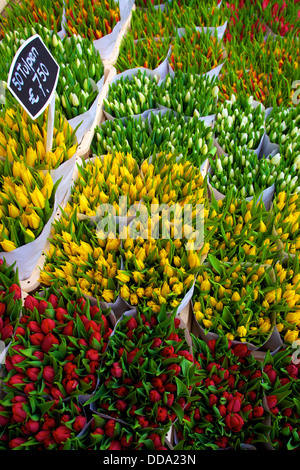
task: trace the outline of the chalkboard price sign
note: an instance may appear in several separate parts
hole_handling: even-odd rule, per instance
[[[34,35],[22,44],[15,56],[11,65],[8,78],[8,88],[10,91],[21,104],[32,119],[36,119],[46,108],[50,102],[52,98],[56,88],[59,72],[59,66],[46,46],[39,35]]]

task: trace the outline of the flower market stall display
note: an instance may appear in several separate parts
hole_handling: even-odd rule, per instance
[[[299,448],[299,305],[300,297],[299,184],[300,4],[298,0],[231,1],[175,0],[87,0],[24,0],[9,2],[1,17],[0,68],[0,450],[68,450],[177,452],[211,450],[290,450]],[[55,95],[56,110],[51,151],[47,146],[48,109],[32,121],[7,89],[8,74],[17,50],[29,37],[39,35],[61,68]]]
[[[191,118],[186,120],[184,116],[178,116],[170,110],[152,112],[145,121],[141,118],[129,117],[124,120],[118,119],[105,121],[103,124],[95,128],[95,135],[91,145],[91,151],[92,155],[101,155],[107,152],[128,152],[132,154],[136,161],[140,164],[146,159],[155,153],[164,152],[178,153],[179,155],[186,156],[194,165],[199,166],[210,156],[214,155],[216,151],[214,144],[213,131],[205,122],[196,118]]]
[[[261,364],[251,354],[251,350],[244,344],[236,344],[223,337],[206,343],[193,337],[195,363],[202,374],[201,380],[193,386],[191,393],[191,400],[184,409],[184,416],[182,422],[178,421],[175,424],[176,433],[174,450],[181,450],[254,449],[263,443],[268,443],[267,438],[270,428],[267,424],[266,420],[268,413],[265,407],[262,380]]]
[[[36,397],[33,399],[20,394],[9,393],[1,402],[0,409],[0,450],[76,450],[80,433],[85,429],[86,421],[86,417],[83,409],[80,403],[74,398],[68,401],[64,401],[60,399],[54,401],[46,397]]]
[[[114,316],[108,309],[100,308],[99,303],[86,300],[78,293],[68,290],[60,292],[53,287],[38,294],[28,295],[25,299],[21,318],[6,356],[3,383],[3,387],[30,396],[48,396],[56,400],[63,399],[73,396],[90,394],[95,390],[97,381],[97,373],[101,360],[104,355],[115,321]]]
[[[163,306],[157,316],[148,308],[139,310],[136,315],[124,315],[117,324],[109,343],[106,358],[99,371],[99,388],[87,403],[91,403],[91,409],[102,415],[122,420],[123,423],[131,424],[137,432],[154,429],[168,430],[173,422],[177,420],[182,420],[184,408],[189,400],[189,392],[192,386],[200,378],[195,376],[195,368],[192,354],[179,318],[166,316],[166,310]]]
[[[12,338],[19,320],[22,303],[21,298],[21,290],[19,284],[18,272],[14,268],[14,266],[7,266],[6,261],[1,259],[0,262],[0,334],[0,340],[6,344],[9,344]],[[0,358],[3,352],[0,350]]]

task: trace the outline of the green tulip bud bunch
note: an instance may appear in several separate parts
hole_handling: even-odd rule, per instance
[[[139,163],[152,154],[153,146],[150,132],[149,123],[140,117],[136,119],[130,115],[129,117],[123,120],[119,119],[111,120],[107,120],[100,126],[96,126],[93,140],[91,146],[92,155],[103,155],[109,152],[117,151],[125,153],[131,153],[132,155]]]
[[[294,164],[289,167],[286,167],[281,170],[278,174],[276,182],[275,189],[276,194],[277,194],[282,191],[287,191],[291,193],[299,193],[300,191],[300,185],[298,173],[297,168],[295,164]]]
[[[298,138],[300,130],[300,121],[299,106],[288,108],[284,106],[280,106],[272,109],[271,114],[267,117],[266,122],[266,132],[270,139],[270,141],[279,145],[282,144],[295,142]]]
[[[215,113],[218,95],[218,79],[215,77],[209,77],[202,75],[185,74],[178,70],[173,77],[169,73],[165,80],[157,87],[156,94],[156,102],[160,105],[172,109],[178,113],[191,117],[203,117],[211,115]]]
[[[117,118],[126,117],[132,115],[137,115],[142,113],[147,110],[155,107],[155,99],[154,97],[159,77],[158,75],[148,76],[145,71],[138,70],[137,75],[122,77],[111,84],[110,83],[108,94],[106,99],[104,99],[104,111]]]
[[[173,153],[178,153],[188,158],[194,165],[199,166],[210,156],[213,156],[216,152],[216,147],[214,146],[213,131],[211,127],[205,124],[205,122],[195,118],[191,118],[186,120],[184,116],[176,116],[172,111],[168,111],[163,115],[161,113],[155,114],[151,114],[150,120],[152,131],[151,136],[151,140],[158,150]]]
[[[233,93],[230,100],[227,100],[223,103],[219,103],[214,127],[216,140],[225,152],[231,152],[233,148],[237,145],[242,148],[253,149],[257,148],[265,132],[265,124],[264,126],[265,114],[264,107],[260,102],[256,108],[252,107],[253,97],[241,94],[237,97]]]
[[[213,172],[210,182],[211,186],[224,195],[229,190],[243,197],[248,197],[258,193],[271,186],[275,183],[278,173],[277,167],[280,163],[280,155],[278,154],[272,157],[265,158],[265,157],[259,159],[256,153],[248,149],[242,149],[235,145],[232,153],[219,156],[215,159],[209,158],[210,165]]]
[[[38,24],[34,26],[21,28],[13,32],[7,32],[1,42],[0,51],[0,79],[7,80],[10,65],[13,59],[14,54],[24,41],[33,35],[39,34],[47,47],[59,65],[60,71],[55,96],[56,102],[56,106],[60,108],[67,119],[71,119],[86,112],[91,106],[98,94],[98,90],[96,84],[100,81],[104,74],[104,67],[99,53],[90,41],[79,36],[65,37],[62,40],[57,34]]]

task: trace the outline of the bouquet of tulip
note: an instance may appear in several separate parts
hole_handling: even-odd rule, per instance
[[[74,290],[80,287],[82,295],[94,297],[98,300],[110,303],[116,299],[117,295],[116,277],[117,271],[120,267],[119,251],[120,239],[112,238],[100,239],[97,235],[97,228],[94,226],[90,226],[89,220],[78,221],[76,209],[71,215],[63,211],[61,218],[53,223],[53,235],[50,241],[50,248],[46,253],[45,263],[40,273],[40,282],[46,286],[50,286],[56,281],[57,288],[61,289],[65,287],[69,287]]]
[[[293,102],[292,98],[294,91],[292,87],[293,83],[299,79],[298,67],[299,67],[300,52],[297,38],[293,35],[288,35],[285,37],[277,36],[275,39],[270,35],[266,41],[257,43],[253,50],[253,59],[257,65],[257,69],[262,72],[266,71],[266,63],[270,77],[268,106],[279,106],[282,104],[286,106],[293,106]]]
[[[178,204],[183,211],[185,204],[190,204],[193,210],[196,210],[196,205],[205,204],[206,190],[206,184],[199,168],[192,163],[186,157],[181,157],[175,154],[167,154],[161,153],[159,154],[153,154],[149,159],[144,161],[141,166],[141,173],[144,179],[145,187],[142,192],[143,200],[150,209],[151,204],[165,204],[170,205]],[[172,217],[173,222],[181,215],[176,212]]]
[[[269,438],[271,444],[275,450],[298,450],[300,445],[299,436],[300,432],[299,413],[299,402],[298,398],[299,392],[299,360],[297,357],[298,353],[291,348],[279,350],[274,356],[267,352],[263,365],[263,385],[265,389],[267,404],[270,411],[271,421],[271,428]]]
[[[7,387],[15,389],[27,395],[47,395],[54,399],[65,398],[75,395],[82,395],[91,393],[95,390],[97,381],[97,370],[104,355],[114,322],[114,318],[108,309],[101,309],[99,303],[92,303],[82,297],[79,290],[75,295],[73,291],[67,290],[60,292],[55,289],[51,288],[40,294],[28,295],[25,299],[22,315],[11,345],[6,356],[5,368],[6,374],[4,382]]]
[[[178,153],[186,157],[193,164],[200,167],[207,158],[215,156],[216,148],[214,144],[212,128],[203,121],[196,118],[185,119],[185,116],[176,116],[171,110],[164,113],[160,112],[156,114],[152,113],[150,117],[151,132],[150,136],[154,142],[155,147],[152,152],[152,155],[156,150],[163,151],[169,151],[172,153]]]
[[[258,101],[264,104],[267,102],[269,94],[268,85],[269,87],[270,76],[264,72],[258,72],[251,63],[249,67],[243,63],[239,61],[237,65],[238,69],[229,65],[227,71],[219,77],[220,79],[220,87],[219,98],[221,102],[229,100],[232,95],[238,96],[240,94],[247,95],[248,97],[253,96]]]
[[[123,40],[120,49],[119,55],[115,66],[118,73],[120,73],[132,68],[143,67],[153,70],[157,68],[166,58],[169,50],[171,39],[170,37],[156,38],[149,37],[141,40],[136,41],[133,34],[130,31]]]
[[[285,148],[285,144],[293,144],[294,149],[294,143],[297,142],[298,132],[298,126],[300,126],[299,106],[288,108],[285,106],[280,106],[272,109],[266,120],[266,133],[269,137],[271,142],[275,143]]]
[[[101,38],[111,33],[113,29],[120,20],[120,12],[119,3],[114,0],[99,0],[91,2],[87,0],[66,0],[66,22],[64,26],[70,36],[75,35],[79,35],[93,41]]]
[[[222,4],[221,9],[228,18],[228,22],[223,41],[229,50],[238,53],[244,51],[245,47],[247,47],[247,42],[263,41],[267,29],[265,24],[261,20],[254,5],[247,3],[243,0],[240,0],[236,2],[233,1]]]
[[[134,430],[130,427],[123,424],[116,420],[103,417],[93,413],[90,426],[80,439],[79,445],[81,449],[96,450],[126,450],[130,451],[143,450],[153,450],[157,451],[162,450],[168,450],[164,443],[164,440],[166,432],[156,428],[155,432],[143,432]]]
[[[172,20],[167,19],[166,12],[160,9],[156,9],[154,5],[147,4],[147,10],[139,8],[132,10],[131,22],[131,26],[130,30],[135,40],[143,39],[148,38],[152,38],[173,37],[175,34],[175,28]]]
[[[0,232],[0,243],[2,251],[9,252],[34,240],[40,235],[44,227],[52,215],[55,205],[55,194],[58,182],[54,185],[49,172],[45,174],[41,171],[37,172],[30,168],[23,162],[16,161],[11,165],[7,157],[4,161],[0,159],[0,211],[1,215]]]
[[[120,197],[125,198],[126,203],[126,207],[122,207],[123,215],[130,215],[127,212],[133,204],[137,204],[141,198],[140,193],[144,186],[143,180],[140,174],[139,168],[136,162],[129,153],[125,154],[116,152],[118,153],[108,154],[101,157],[95,157],[94,161],[83,160],[82,165],[78,165],[78,176],[71,189],[71,200],[65,208],[65,212],[72,213],[76,207],[78,214],[83,214],[89,217],[99,216],[97,209],[103,204],[108,204],[113,205],[117,216],[121,215],[121,211],[119,205]]]
[[[171,45],[170,66],[175,72],[179,70],[183,71],[184,73],[199,74],[204,74],[219,66],[224,60],[224,51],[222,45],[218,39],[217,32],[214,34],[209,30],[206,32],[200,31],[195,28],[186,27],[184,35],[177,34],[173,44]]]
[[[288,191],[283,190],[276,194],[273,202],[273,206],[272,210],[274,214],[274,227],[283,245],[284,252],[299,256],[298,255],[298,251],[300,247],[299,235],[300,233],[299,227],[300,207],[300,201],[298,193],[291,193]]]
[[[29,171],[33,174],[30,169],[25,170],[24,165],[31,167],[40,171],[36,174],[42,174],[40,170],[55,170],[65,162],[69,160],[75,155],[77,148],[75,133],[66,120],[60,113],[56,112],[54,124],[52,149],[46,152],[48,110],[41,114],[36,120],[32,120],[28,114],[24,111],[20,105],[15,106],[17,107],[3,108],[0,112],[0,157],[2,160],[6,158],[10,162],[14,163],[13,167],[15,172],[14,177],[21,176],[21,168],[27,174],[30,181]],[[51,194],[51,187],[43,189],[43,195],[46,196],[46,189],[48,189],[48,198]],[[49,174],[48,177],[48,185],[50,185]]]
[[[104,155],[108,152],[117,152],[130,153],[138,163],[151,156],[155,149],[152,142],[150,129],[148,121],[143,120],[141,117],[137,118],[130,116],[128,118],[122,119],[106,120],[100,125],[95,127],[95,131],[91,146],[91,152],[93,156]]]
[[[4,11],[5,15],[1,16],[1,22],[4,26],[4,28],[10,31],[14,31],[21,26],[35,25],[38,24],[44,26],[48,29],[54,30],[56,32],[61,31],[61,23],[64,3],[63,0],[22,0],[22,2],[12,3],[9,4],[9,8],[5,8]]]
[[[280,258],[279,236],[274,231],[274,214],[267,211],[262,200],[258,200],[256,194],[250,202],[235,196],[230,189],[223,200],[216,201],[213,193],[208,214],[205,221],[204,234],[204,239],[209,245],[209,251],[216,258],[225,262],[227,261],[233,263],[240,261],[262,264],[274,265]]]
[[[79,36],[65,37],[62,40],[59,35],[40,25],[36,25],[31,27],[25,26],[23,28],[19,27],[17,31],[5,31],[4,39],[0,42],[1,60],[1,74],[0,79],[7,80],[10,65],[13,59],[15,53],[25,39],[27,39],[33,35],[39,34],[46,45],[59,65],[60,69],[57,86],[55,93],[56,103],[57,108],[61,110],[68,120],[87,111],[91,106],[99,92],[97,86],[104,74],[104,67],[99,53],[90,41]]]
[[[300,292],[299,283],[300,279],[299,268],[299,257],[289,256],[278,262],[275,266],[275,272],[280,284],[280,294],[282,298],[282,309],[278,312],[277,325],[277,329],[280,333],[283,341],[286,343],[292,343],[297,340],[299,334],[300,318],[300,301]]]
[[[283,0],[277,0],[275,3],[269,0],[265,0],[261,3],[260,1],[255,1],[255,4],[262,18],[275,34],[279,34],[280,36],[284,36],[291,32],[297,32],[299,28],[300,9],[297,0],[293,1],[287,2]]]
[[[138,70],[138,74],[131,77],[121,77],[114,82],[110,84],[108,94],[104,101],[104,111],[110,113],[112,116],[117,118],[140,114],[147,110],[155,107],[155,94],[159,77],[156,75],[148,77],[145,71]]]
[[[119,119],[105,121],[102,125],[95,128],[95,134],[91,146],[91,151],[93,155],[102,155],[109,151],[131,153],[137,162],[140,163],[158,152],[167,152],[177,153],[188,158],[195,165],[200,166],[207,157],[215,154],[216,150],[213,139],[213,132],[210,126],[207,126],[203,121],[193,118],[186,120],[184,116],[177,116],[171,111],[151,113],[149,121],[145,121],[140,118],[136,119],[131,117],[122,121]]]
[[[214,158],[209,157],[209,161],[212,173],[212,175],[209,179],[210,185],[224,195],[231,188],[233,193],[243,197],[247,197],[262,193],[267,188],[274,184],[280,171],[280,153],[273,156],[259,158],[256,153],[248,149],[244,149],[238,146],[234,146],[229,155],[223,154]]]
[[[275,280],[270,266],[243,263],[239,261],[235,263],[222,263],[208,253],[208,264],[200,267],[193,295],[194,311],[196,319],[204,330],[204,334],[211,332],[221,336],[225,335],[229,339],[244,342],[248,342],[258,347],[262,347],[271,334],[276,322],[276,315],[274,311],[274,305],[277,309],[280,298],[279,284]]]
[[[0,402],[0,450],[76,450],[78,443],[78,435],[84,430],[86,423],[86,417],[82,407],[78,401],[74,398],[68,401],[64,401],[60,399],[55,401],[40,397],[36,397],[32,399],[20,394],[9,393]]]
[[[258,103],[257,107],[253,107],[253,97],[242,94],[237,96],[233,95],[223,103],[218,103],[217,108],[216,120],[214,125],[215,135],[216,139],[220,146],[226,152],[230,152],[234,146],[250,149],[257,149],[265,132],[265,127],[264,123],[265,117],[265,112],[262,104]]]
[[[166,18],[170,20],[177,28],[184,27],[187,25],[191,25],[207,27],[218,27],[223,25],[227,19],[227,15],[224,8],[217,8],[217,2],[203,2],[203,0],[197,0],[189,2],[172,2],[172,7],[165,10]]]
[[[271,429],[264,424],[268,413],[264,410],[261,364],[254,358],[246,345],[234,344],[225,338],[220,338],[216,340],[212,340],[207,343],[197,338],[193,338],[195,363],[204,375],[200,382],[195,385],[191,393],[191,401],[185,408],[183,421],[175,423],[177,445],[173,450],[208,450],[233,449],[240,450],[250,445],[267,442],[266,434]]]
[[[92,403],[91,410],[115,418],[121,419],[139,433],[143,430],[157,428],[168,430],[173,422],[178,418],[182,418],[184,408],[189,400],[189,392],[194,382],[200,380],[195,375],[196,370],[193,364],[193,358],[183,330],[180,326],[180,319],[166,314],[166,309],[162,306],[158,314],[153,314],[150,308],[139,309],[136,315],[124,315],[117,324],[114,333],[110,339],[105,359],[99,371],[99,388],[86,404]]]
[[[124,248],[119,248],[124,258],[124,265],[123,269],[119,269],[116,277],[119,282],[120,297],[131,305],[144,305],[149,307],[155,312],[159,312],[162,305],[172,310],[179,306],[183,298],[193,285],[195,278],[195,273],[199,268],[201,261],[201,254],[196,251],[190,251],[188,255],[185,249],[186,240],[174,239],[164,239],[156,240],[151,237],[151,228],[146,239],[141,238],[134,240],[128,236],[125,241]]]
[[[179,114],[191,117],[202,117],[214,114],[216,109],[218,94],[218,79],[215,77],[207,77],[203,75],[194,75],[186,72],[186,74],[179,70],[173,77],[169,73],[166,78],[156,89],[156,94],[155,99],[157,104],[163,107],[170,108]]]
[[[18,274],[17,270],[14,270],[14,266],[7,266],[5,258],[4,260],[0,259],[0,340],[6,344],[10,342],[13,336],[16,326],[18,322],[22,304],[21,297],[21,290],[19,284]]]

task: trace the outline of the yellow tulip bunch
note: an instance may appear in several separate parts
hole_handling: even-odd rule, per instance
[[[152,232],[151,225],[154,221],[149,218],[146,227],[141,227],[140,236],[131,239],[131,227],[125,227],[126,234],[121,235],[124,239],[120,249],[123,259],[123,269],[119,269],[116,278],[118,279],[120,296],[131,305],[141,305],[150,307],[154,312],[158,312],[162,304],[166,304],[170,310],[177,308],[184,296],[194,283],[195,276],[201,265],[201,257],[207,247],[205,245],[193,250],[186,250],[187,239],[174,238],[174,232],[170,226],[170,238],[156,239],[151,236]]]
[[[274,217],[271,213],[266,211],[265,207],[262,201],[254,198],[250,201],[236,197],[230,190],[224,199],[216,201],[213,194],[209,211],[205,224],[205,241],[210,245],[210,253],[220,260],[231,263],[236,256],[241,261],[267,264],[271,265],[278,260],[280,255],[278,249],[278,238],[273,229]]]
[[[141,166],[141,170],[145,183],[145,187],[142,194],[145,201],[149,204],[165,204],[170,205],[179,203],[182,207],[187,204],[193,205],[193,210],[197,204],[205,204],[206,198],[206,183],[198,167],[194,166],[190,161],[184,158],[178,159],[175,154],[166,154],[160,153],[151,157],[151,159],[145,160]]]
[[[12,165],[7,158],[4,160],[0,160],[0,243],[2,251],[8,252],[34,240],[39,236],[45,225],[48,221],[54,209],[54,201],[57,184],[54,185],[49,171],[45,174],[41,171],[35,171],[23,162],[15,161]]]
[[[80,288],[82,294],[94,297],[101,301],[109,302],[113,302],[118,295],[116,278],[120,264],[119,252],[120,240],[112,238],[102,239],[98,238],[95,226],[90,226],[88,220],[83,221],[79,221],[75,210],[70,216],[63,211],[62,217],[53,224],[53,235],[50,241],[51,245],[49,250],[46,254],[46,260],[43,269],[40,274],[40,282],[47,286],[54,284],[59,288],[66,287],[76,290]]]
[[[280,290],[274,283],[273,272],[271,266],[242,263],[238,261],[233,264],[219,261],[209,254],[208,261],[200,269],[197,278],[193,295],[193,306],[196,319],[206,332],[212,332],[220,335],[224,335],[229,339],[243,342],[247,341],[260,347],[267,339],[275,325],[276,317],[273,307],[280,299]]]
[[[71,200],[65,208],[66,212],[70,213],[76,208],[79,213],[92,217],[97,215],[97,208],[102,204],[110,204],[114,206],[117,215],[120,214],[119,200],[120,196],[127,196],[127,206],[137,204],[141,198],[141,192],[144,187],[144,183],[139,171],[139,168],[136,162],[130,154],[126,155],[118,152],[115,155],[109,154],[100,157],[96,157],[90,161],[83,161],[82,165],[78,165],[78,177],[72,188],[71,196]]]
[[[291,254],[298,254],[300,247],[300,199],[297,193],[292,194],[281,190],[275,197],[273,203],[273,211],[275,216],[274,225],[276,231],[284,247],[284,251]]]
[[[278,311],[277,328],[284,342],[288,343],[292,343],[299,337],[300,321],[300,282],[299,261],[298,257],[290,256],[276,264],[275,268],[276,276],[280,285],[279,289],[282,300],[282,308]]]
[[[0,157],[5,158],[7,157],[10,162],[17,161],[23,161],[28,165],[37,169],[55,169],[74,155],[77,148],[75,134],[65,118],[56,113],[53,136],[53,143],[51,151],[46,151],[47,133],[47,122],[48,110],[42,113],[34,122],[20,106],[5,108],[0,111]]]

